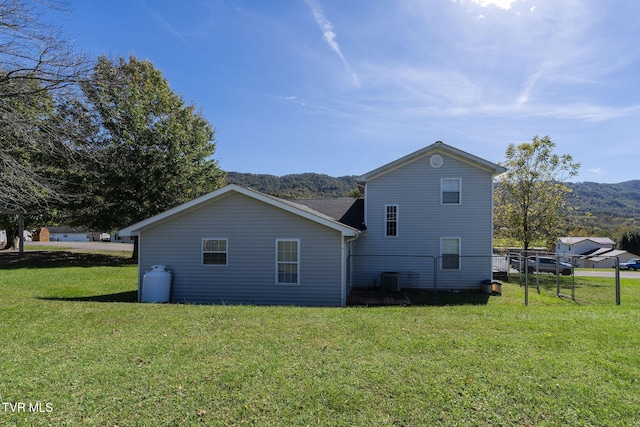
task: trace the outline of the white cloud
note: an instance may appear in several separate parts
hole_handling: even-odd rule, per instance
[[[604,175],[607,173],[601,169],[602,168],[597,167],[595,168],[588,169],[589,172],[599,175]]]
[[[494,6],[507,10],[511,9],[512,4],[517,0],[472,0],[473,3],[478,4],[483,7]]]
[[[511,9],[513,3],[519,0],[469,0],[470,4],[475,4],[484,7],[493,6],[507,10]],[[459,2],[463,4],[466,2],[463,0],[452,0],[454,3]]]
[[[319,3],[315,0],[306,0],[306,2],[310,8],[318,25],[323,33],[323,38],[340,59],[351,76],[356,87],[360,88],[360,82],[356,73],[354,72],[346,58],[342,52],[340,47],[336,39],[337,36],[330,21],[326,19]]]

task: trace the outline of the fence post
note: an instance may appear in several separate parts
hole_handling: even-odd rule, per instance
[[[434,284],[434,305],[437,305],[438,283],[437,277],[438,257],[434,257]]]
[[[619,259],[620,258],[616,257],[615,262],[615,274],[616,296],[616,305],[620,305],[621,303],[621,295],[620,278]]]
[[[529,306],[529,288],[528,281],[529,271],[526,254],[524,260],[524,264],[521,256],[520,263],[521,261],[521,266],[525,266],[521,268],[521,275],[522,273],[522,269],[524,269],[525,279],[525,306]]]
[[[572,281],[571,290],[572,290],[571,294],[572,296],[572,300],[574,301],[576,300],[575,295],[575,268],[573,268],[572,271]]]
[[[556,255],[556,279],[557,295],[555,296],[559,297],[560,295],[560,268],[559,270],[560,264],[560,257]]]

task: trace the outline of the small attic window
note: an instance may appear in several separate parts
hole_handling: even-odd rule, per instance
[[[443,164],[443,159],[440,155],[436,154],[430,157],[430,165],[434,168],[440,168]]]

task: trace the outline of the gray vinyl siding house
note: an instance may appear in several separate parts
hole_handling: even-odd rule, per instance
[[[139,239],[139,296],[145,272],[153,265],[164,265],[172,272],[171,301],[182,303],[341,306],[346,305],[346,239],[355,236],[358,231],[321,214],[286,201],[270,197],[235,185],[229,185],[193,201],[120,231],[122,235],[136,234]],[[287,245],[295,247],[295,259],[279,260],[279,248]],[[205,255],[205,242],[224,242],[223,247],[215,247],[211,258]]]
[[[139,296],[142,288],[144,274],[154,265],[163,264],[173,273],[170,301],[187,303],[327,306],[344,306],[350,288],[379,285],[382,272],[396,272],[401,288],[433,288],[435,274],[440,288],[479,289],[483,280],[491,277],[493,198],[493,177],[505,170],[501,167],[444,144],[439,142],[360,176],[357,181],[365,195],[364,201],[355,199],[283,200],[235,185],[230,185],[121,230],[123,236],[139,236]]]
[[[492,278],[493,189],[493,177],[505,170],[499,166],[439,142],[365,174],[356,179],[365,192],[365,217],[366,231],[354,245],[353,268],[354,286],[367,286],[379,282],[382,272],[399,273],[399,288],[433,288],[436,275],[438,286],[444,288],[468,289],[479,288],[482,281]],[[395,224],[388,230],[390,220],[388,214],[395,215]],[[447,255],[454,255],[446,260]]]

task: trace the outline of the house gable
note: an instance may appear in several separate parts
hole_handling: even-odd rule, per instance
[[[371,180],[428,156],[434,156],[430,161],[430,165],[435,168],[442,167],[442,154],[455,158],[475,167],[483,169],[490,172],[495,175],[507,171],[503,167],[448,145],[440,141],[435,142],[435,143],[382,166],[366,173],[357,178],[357,182],[362,185]]]
[[[180,216],[201,208],[211,203],[214,203],[224,198],[234,194],[240,194],[275,207],[282,210],[318,223],[325,226],[339,231],[346,236],[354,236],[358,233],[357,229],[341,223],[330,217],[305,206],[271,196],[233,184],[231,184],[217,190],[185,203],[142,221],[120,230],[119,234],[122,236],[133,236],[138,235],[143,230],[151,228]]]

